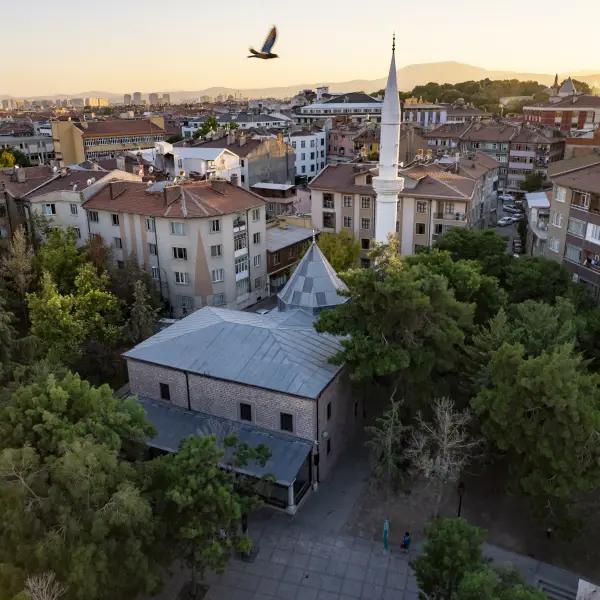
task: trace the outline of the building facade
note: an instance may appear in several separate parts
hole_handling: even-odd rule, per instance
[[[296,177],[303,178],[310,180],[324,167],[327,161],[327,131],[314,128],[312,129],[304,129],[294,132],[289,135],[288,142],[295,150],[295,159]]]
[[[336,117],[344,117],[356,123],[362,123],[367,121],[380,122],[382,102],[379,100],[363,92],[353,92],[349,93],[336,95],[330,99],[316,102],[299,108],[294,116],[294,120],[301,125],[311,125],[311,124]]]

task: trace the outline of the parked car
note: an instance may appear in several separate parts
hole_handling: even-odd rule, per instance
[[[521,221],[525,220],[525,216],[524,213],[518,213],[510,216],[509,218],[511,218],[513,222]]]
[[[514,201],[514,197],[512,195],[508,194],[500,194],[497,198],[503,202],[512,202]]]
[[[497,222],[497,226],[502,227],[508,226],[512,224],[514,222],[512,217],[501,217]]]
[[[514,214],[522,214],[522,209],[513,204],[514,205],[505,205],[503,209],[505,210],[503,211],[509,213]]]

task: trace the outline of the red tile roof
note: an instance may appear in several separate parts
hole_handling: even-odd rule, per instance
[[[133,135],[156,134],[165,133],[165,130],[149,120],[133,119],[134,120],[120,119],[103,121],[91,121],[87,122],[87,127],[80,125],[79,126],[83,133],[84,138],[100,137],[110,135]]]
[[[181,219],[215,217],[240,212],[265,205],[265,201],[258,195],[225,182],[216,183],[223,191],[218,191],[208,182],[197,182],[168,186],[161,191],[150,191],[151,187],[145,183],[129,182],[115,182],[107,185],[89,199],[84,205],[87,210],[108,210],[112,212]]]
[[[3,183],[6,190],[14,197],[20,198],[54,177],[55,175],[51,167],[47,166],[22,167],[20,170],[25,173],[25,182],[17,182],[16,171],[12,168],[0,169],[0,188]]]

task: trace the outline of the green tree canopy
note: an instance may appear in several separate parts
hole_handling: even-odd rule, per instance
[[[36,261],[40,272],[46,271],[50,274],[58,289],[62,293],[68,293],[73,291],[78,270],[85,260],[76,245],[76,235],[73,227],[66,230],[59,228],[52,228],[48,234],[46,243],[42,245],[36,256]]]
[[[572,295],[572,284],[568,273],[559,263],[542,257],[530,257],[522,256],[517,259],[511,260],[505,271],[505,282],[504,286],[511,302],[518,303],[527,300],[539,300],[551,304],[559,297],[568,297]]]
[[[154,334],[157,321],[157,309],[152,307],[147,289],[144,283],[140,279],[135,283],[134,296],[134,301],[131,310],[130,317],[126,324],[124,333],[127,341],[135,345]]]
[[[358,241],[354,239],[348,231],[343,230],[339,233],[321,233],[318,240],[318,245],[321,250],[336,272],[340,273],[347,270],[358,266],[360,251],[360,245]]]
[[[16,160],[14,155],[9,149],[4,149],[0,154],[0,168],[8,168],[12,167],[16,164]]]
[[[538,172],[532,172],[526,176],[525,180],[521,184],[521,190],[528,192],[532,192],[540,190],[545,180],[543,175]]]

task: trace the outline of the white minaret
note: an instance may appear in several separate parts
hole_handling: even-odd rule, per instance
[[[396,234],[396,228],[398,195],[404,188],[404,179],[398,177],[398,165],[401,113],[399,98],[395,60],[395,36],[393,37],[392,56],[382,109],[378,172],[378,176],[373,179],[373,187],[377,195],[376,199],[375,220],[375,240],[379,243],[387,243],[389,234]]]

